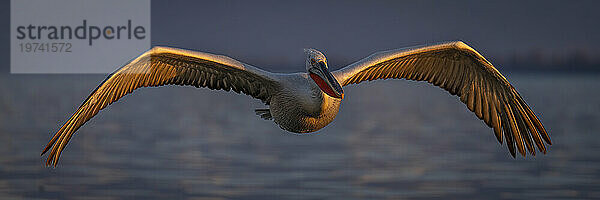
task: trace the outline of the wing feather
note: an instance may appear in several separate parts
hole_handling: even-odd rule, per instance
[[[78,129],[101,110],[137,88],[159,86],[172,84],[177,85],[188,85],[198,87],[207,87],[211,89],[223,89],[227,91],[231,89],[257,98],[268,104],[272,93],[276,91],[278,86],[276,78],[273,74],[224,56],[165,47],[155,47],[125,65],[107,77],[90,95],[77,110],[55,134],[44,149],[42,155],[50,150],[46,165],[56,166],[62,152],[71,138]]]
[[[548,145],[552,144],[548,135],[541,122],[510,83],[484,57],[463,42],[458,41],[426,46],[422,46],[388,51],[376,53],[366,58],[356,62],[333,73],[337,80],[344,86],[372,80],[392,78],[422,81],[426,81],[447,90],[451,94],[459,96],[461,101],[466,104],[467,108],[492,128],[498,141],[502,144],[504,138],[510,153],[514,157],[517,150],[524,157],[528,151],[535,156],[535,145],[540,152],[546,153],[545,141]]]
[[[483,119],[482,108],[482,101],[481,97],[482,95],[481,90],[483,85],[479,86],[481,87],[474,87],[475,92],[474,97],[475,95],[475,109],[474,111],[476,115],[479,119]],[[482,83],[481,80],[480,83]]]
[[[492,127],[495,135],[500,144],[504,143],[503,142],[502,132],[501,125],[501,119],[500,121],[501,114],[498,113],[497,108],[497,98],[495,94],[490,94],[491,97],[489,97],[490,101],[490,106],[491,114],[490,112],[491,117]]]

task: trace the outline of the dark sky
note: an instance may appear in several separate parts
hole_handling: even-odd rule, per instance
[[[597,10],[600,5],[600,1],[206,1],[152,1],[152,45],[164,45],[192,49],[226,55],[257,66],[279,71],[303,71],[303,48],[312,47],[323,51],[330,61],[339,61],[331,64],[333,69],[377,51],[448,40],[464,40],[496,64],[502,63],[513,55],[522,55],[539,52],[547,57],[558,58],[567,57],[577,51],[585,53],[595,60],[600,60],[600,27],[598,22],[600,14]],[[6,28],[0,35],[4,44],[0,52],[4,61],[9,59],[9,1],[5,1],[0,5],[3,10],[1,25]],[[8,72],[8,63],[0,65]]]

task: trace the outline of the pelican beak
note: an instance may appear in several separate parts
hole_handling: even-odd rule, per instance
[[[317,84],[323,92],[332,97],[342,99],[344,98],[343,90],[338,82],[328,70],[324,62],[318,62],[318,65],[313,67],[309,69],[309,74],[311,77]]]

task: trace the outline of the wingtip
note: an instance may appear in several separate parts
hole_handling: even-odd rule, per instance
[[[46,160],[45,165],[47,168],[51,168],[55,169],[57,166],[58,162],[53,159],[50,157],[49,156]]]
[[[45,146],[40,155],[41,156],[43,155],[49,150],[53,143],[52,141],[54,140],[52,138],[49,143]]]
[[[552,142],[548,133],[543,126],[540,125],[541,128],[538,128],[538,129],[540,132],[540,134],[545,142],[550,145],[552,145]]]
[[[52,168],[56,168],[58,162],[57,162],[58,160],[53,153],[50,153],[46,159],[45,163],[44,165],[49,168],[52,167]],[[40,155],[41,156],[42,156],[51,148],[46,147],[42,152]]]
[[[45,147],[40,154],[40,156],[43,156],[49,149],[49,147]]]

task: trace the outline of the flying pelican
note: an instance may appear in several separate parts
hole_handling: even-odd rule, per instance
[[[305,49],[306,57],[306,73],[281,74],[268,72],[225,56],[166,47],[155,47],[129,62],[107,77],[89,96],[66,123],[56,132],[43,151],[42,155],[52,148],[46,162],[46,166],[57,165],[61,153],[75,132],[101,110],[125,95],[140,87],[154,87],[166,85],[186,85],[239,92],[263,101],[269,108],[254,110],[263,119],[272,120],[283,129],[295,133],[307,133],[317,131],[331,122],[337,114],[344,95],[343,86],[379,79],[394,78],[429,82],[446,90],[451,94],[459,96],[461,101],[493,130],[497,139],[502,144],[504,137],[509,151],[515,158],[515,147],[524,158],[527,150],[535,156],[534,142],[540,152],[547,153],[544,141],[551,146],[551,141],[541,122],[515,89],[497,69],[473,48],[460,41],[455,41],[426,46],[421,46],[378,52],[338,70],[330,72],[324,54],[314,49]]]

